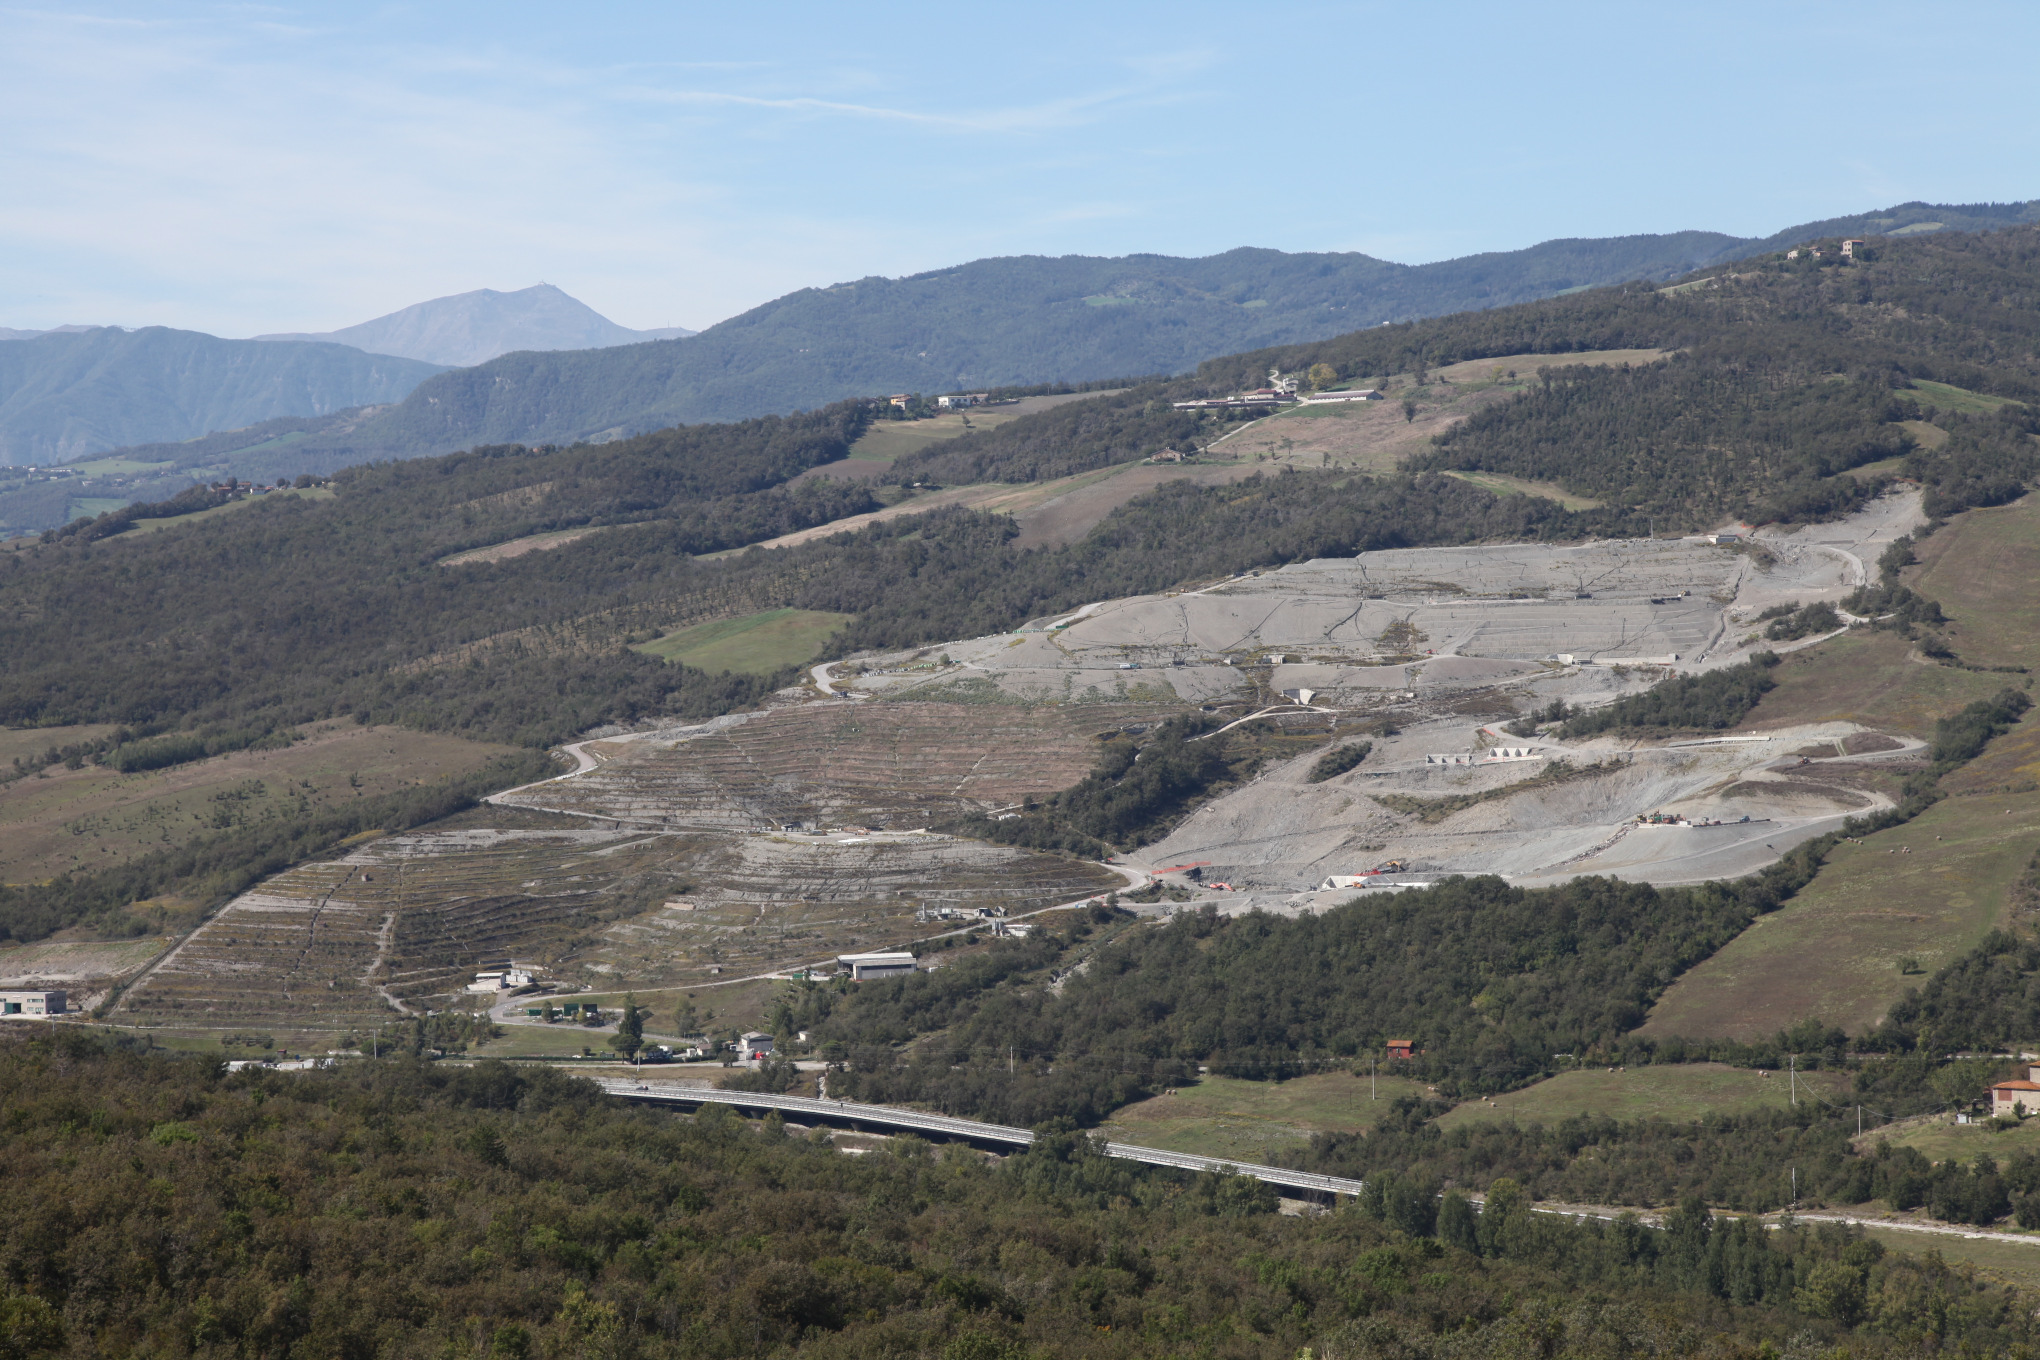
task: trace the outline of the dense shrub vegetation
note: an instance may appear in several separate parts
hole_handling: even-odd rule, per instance
[[[1372,742],[1347,743],[1327,752],[1314,762],[1307,775],[1307,782],[1318,783],[1336,777],[1358,767],[1372,751]]]
[[[1191,801],[1209,793],[1218,782],[1235,780],[1246,773],[1225,737],[1211,734],[1219,723],[1199,716],[1185,716],[1167,720],[1144,743],[1117,735],[1106,741],[1094,771],[1075,786],[1025,807],[1019,814],[999,819],[976,818],[963,825],[964,830],[1002,844],[1071,851],[1100,858],[1116,852],[1114,846],[1133,847],[1158,838]]]
[[[1562,730],[1565,736],[1576,738],[1603,732],[1640,728],[1721,730],[1740,722],[1776,683],[1767,672],[1779,663],[1776,655],[1759,652],[1748,661],[1734,666],[1688,675],[1676,675],[1640,694],[1621,697],[1608,705],[1569,717]]]
[[[1358,900],[1313,916],[1223,918],[1208,910],[1118,935],[1056,990],[1018,979],[926,1009],[912,999],[921,991],[952,987],[931,974],[865,988],[794,1018],[853,1059],[843,1089],[877,1101],[925,1101],[945,1110],[1023,1125],[1059,1115],[1094,1123],[1119,1104],[1183,1079],[1201,1064],[1226,1075],[1263,1078],[1302,1073],[1379,1052],[1388,1037],[1415,1037],[1424,1051],[1413,1069],[1452,1094],[1509,1089],[1555,1069],[1554,1054],[1598,1052],[1618,1044],[1672,977],[1712,953],[1811,874],[1809,865],[1790,859],[1771,874],[1737,883],[1666,889],[1586,878],[1554,889],[1518,890],[1494,878],[1452,879],[1428,890]],[[887,1048],[924,1009],[941,1027],[904,1054]]]
[[[1894,1004],[1875,1035],[1878,1041],[1893,1046],[1995,1051],[2040,1031],[2040,943],[2000,929]],[[2030,869],[2024,887],[2030,893],[2035,874]]]
[[[1991,740],[2009,730],[2032,705],[2032,699],[2022,691],[2008,688],[2000,691],[1990,699],[1973,702],[1956,713],[1937,720],[1928,756],[1937,763],[1954,764],[1974,759]]]
[[[1843,627],[1843,622],[1834,607],[1824,602],[1816,603],[1789,610],[1771,620],[1764,633],[1765,638],[1775,641],[1788,641],[1830,632]]]

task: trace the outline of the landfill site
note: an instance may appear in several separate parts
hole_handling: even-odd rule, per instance
[[[1453,874],[1498,874],[1528,887],[1594,873],[1664,884],[1737,876],[1763,867],[1800,842],[1891,802],[1892,772],[1920,759],[1921,742],[1837,722],[1655,742],[1607,738],[1572,743],[1506,734],[1500,724],[1558,701],[1588,709],[1666,678],[1820,642],[1762,643],[1757,615],[1781,604],[1837,603],[1869,578],[1885,545],[1921,522],[1917,494],[1895,494],[1835,524],[1659,540],[1404,550],[1309,562],[1178,593],[1104,602],[1003,635],[819,669],[826,689],[880,701],[976,689],[1006,702],[1172,700],[1229,718],[1263,711],[1278,721],[1324,722],[1374,746],[1359,768],[1316,784],[1307,780],[1311,758],[1296,758],[1198,809],[1172,835],[1125,862],[1191,888],[1226,909],[1306,910],[1349,899],[1355,886],[1384,890]]]
[[[537,958],[558,978],[673,986],[801,969],[842,950],[897,947],[952,917],[1002,922],[1131,889],[1153,915],[1204,902],[1226,911],[1303,912],[1456,874],[1497,874],[1526,887],[1594,873],[1665,884],[1747,874],[1845,819],[1890,803],[1896,772],[1919,758],[1919,741],[1835,722],[1653,742],[1608,737],[1572,743],[1502,728],[1557,701],[1587,709],[1679,673],[1735,664],[1760,648],[1758,613],[1778,605],[1839,601],[1864,580],[1884,545],[1919,522],[1918,497],[1891,496],[1846,520],[1788,533],[1381,552],[1254,573],[1168,594],[1098,602],[1000,635],[820,665],[767,709],[688,726],[593,733],[568,748],[574,771],[494,798],[445,827],[367,844],[332,862],[301,866],[237,899],[139,978],[120,1003],[135,1018],[257,1025],[314,1014],[334,1025],[428,1004],[486,957]],[[1082,780],[1106,734],[1139,734],[1184,711],[1230,726],[1262,717],[1313,741],[1197,808],[1163,840],[1105,864],[964,839],[936,829],[970,813],[998,816]],[[1314,758],[1341,742],[1364,740],[1373,748],[1355,768],[1311,783]]]

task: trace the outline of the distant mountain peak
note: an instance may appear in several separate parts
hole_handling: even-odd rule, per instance
[[[364,350],[454,367],[469,367],[515,351],[584,350],[691,336],[694,332],[680,327],[640,331],[618,325],[554,285],[543,283],[511,292],[483,289],[421,302],[367,322],[327,333],[278,333],[253,337],[265,341],[332,341]]]
[[[66,324],[44,330],[30,330],[0,327],[0,341],[33,339],[45,335],[75,334],[104,329],[119,330],[124,328],[73,324]]]

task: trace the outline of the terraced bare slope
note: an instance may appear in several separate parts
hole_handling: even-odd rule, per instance
[[[585,775],[500,796],[502,804],[624,819],[637,824],[734,832],[854,823],[909,829],[1063,788],[1080,780],[1095,760],[1097,732],[1156,715],[1157,708],[1032,707],[938,703],[864,704],[838,701],[783,708],[692,729],[602,743],[603,766]]]
[[[475,830],[384,838],[336,860],[299,866],[238,897],[129,989],[117,1007],[123,1020],[212,1027],[263,1024],[339,1029],[380,1022],[412,1008],[411,1001],[456,990],[482,959],[537,950],[555,951],[575,932],[601,924],[600,912],[663,895],[661,876],[690,847],[612,830],[542,832]]]
[[[1591,700],[1631,685],[1601,683],[1616,663],[1663,662],[1687,670],[1739,662],[1759,640],[1750,620],[1769,605],[1840,599],[1867,579],[1878,552],[1921,521],[1918,495],[1892,495],[1841,521],[1755,535],[1763,556],[1694,538],[1395,550],[1305,562],[1188,591],[1099,602],[1063,619],[1041,619],[1014,633],[928,648],[955,663],[932,676],[878,657],[864,686],[883,696],[917,698],[960,683],[994,686],[1005,695],[1033,702],[1098,702],[1140,691],[1155,701],[1206,702],[1242,698],[1245,665],[1278,661],[1264,691],[1309,688],[1335,708],[1369,708],[1398,692],[1432,696],[1531,679],[1564,656],[1596,664],[1574,689]]]
[[[658,909],[614,922],[578,959],[586,968],[641,987],[703,980],[712,966],[738,977],[807,965],[850,949],[899,947],[938,928],[916,921],[920,908],[997,908],[1016,915],[1125,886],[1121,875],[1080,860],[930,835],[847,836],[770,834],[737,838],[693,867],[697,890]]]
[[[900,946],[929,928],[914,925],[921,906],[998,907],[1021,913],[1124,885],[1121,875],[1081,861],[941,837],[739,836],[628,828],[517,830],[472,826],[380,839],[340,858],[296,867],[236,899],[130,988],[117,1008],[125,1022],[211,1029],[259,1026],[340,1033],[449,1004],[484,963],[512,957],[541,965],[562,982],[655,986],[707,981],[723,973],[771,972],[811,963],[857,947]]]

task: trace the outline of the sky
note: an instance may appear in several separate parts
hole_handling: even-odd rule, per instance
[[[1911,200],[1955,203],[2040,198],[2040,4],[1497,3],[1225,5],[1198,3],[856,4],[539,3],[0,3],[0,326],[171,325],[229,336],[338,328],[451,292],[554,283],[627,327],[704,326],[792,290],[1009,254],[1206,255],[1242,245],[1369,254],[1413,264],[1562,237],[1706,229],[1748,236]]]

